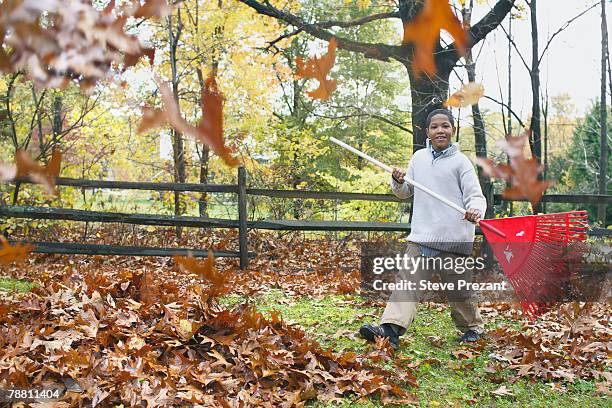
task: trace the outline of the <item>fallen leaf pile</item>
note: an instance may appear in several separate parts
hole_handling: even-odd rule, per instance
[[[303,239],[299,233],[290,234],[279,240],[275,232],[249,231],[249,249],[258,255],[249,261],[249,268],[244,272],[238,272],[238,260],[234,258],[219,258],[215,261],[217,268],[224,272],[230,272],[229,284],[235,294],[250,295],[273,288],[279,289],[289,295],[322,296],[331,293],[348,294],[360,292],[360,256],[359,239],[355,238],[338,240],[326,238],[312,239]],[[219,251],[238,251],[238,236],[235,230],[211,230],[202,235],[196,230],[184,230],[182,239],[177,242],[173,228],[158,228],[154,234],[145,229],[125,225],[103,224],[89,226],[90,238],[84,240],[81,229],[56,226],[46,230],[30,229],[27,234],[17,231],[11,235],[16,240],[47,241],[49,236],[57,236],[68,242],[84,242],[95,244],[132,245],[166,247],[212,248]],[[115,259],[120,259],[120,265],[134,271],[167,269],[173,262],[166,258],[147,257],[143,258],[127,257],[122,258],[54,255],[43,255],[33,254],[33,262],[24,267],[16,266],[6,270],[9,275],[16,278],[41,276],[40,274],[64,270],[68,264],[79,268],[80,273],[87,274],[90,270],[98,270],[106,274],[114,274],[117,266]],[[201,272],[181,273],[178,268],[173,268],[172,273],[177,281],[184,285],[194,284]]]
[[[110,71],[112,63],[121,63],[126,67],[134,65],[144,54],[153,59],[154,49],[145,47],[140,42],[137,37],[125,33],[125,25],[129,17],[142,18],[157,17],[167,15],[171,10],[166,1],[154,0],[147,0],[141,5],[139,1],[132,1],[119,8],[115,8],[115,2],[111,1],[104,10],[98,10],[87,0],[5,0],[0,6],[0,37],[2,44],[0,48],[0,70],[6,73],[24,70],[30,79],[45,87],[64,87],[73,80],[79,83],[83,89],[91,89],[98,80],[111,77]]]
[[[42,286],[32,294],[16,295],[0,303],[1,350],[0,379],[7,379],[12,367],[27,367],[23,373],[36,372],[39,376],[24,374],[20,381],[45,381],[74,390],[70,397],[87,405],[95,399],[129,405],[134,397],[169,405],[189,398],[223,406],[213,398],[225,397],[231,406],[240,401],[280,406],[293,398],[310,399],[315,393],[320,401],[333,401],[341,395],[392,395],[399,374],[407,384],[416,384],[411,370],[398,374],[396,369],[414,370],[423,364],[441,364],[433,359],[403,361],[402,357],[390,359],[382,342],[362,355],[333,355],[310,340],[316,337],[282,321],[276,313],[265,319],[248,302],[227,310],[213,302],[216,295],[230,292],[246,298],[275,287],[292,296],[322,296],[340,291],[347,284],[353,293],[359,290],[358,240],[306,239],[299,234],[288,234],[281,239],[274,233],[258,233],[250,237],[251,249],[259,252],[247,271],[238,271],[235,259],[217,259],[218,271],[211,259],[100,257],[31,254],[25,265],[6,267],[3,274],[28,277]],[[516,323],[490,331],[484,343],[453,349],[449,369],[464,371],[473,368],[475,356],[488,355],[492,361],[485,370],[488,379],[501,385],[521,377],[556,382],[594,379],[600,388],[610,384],[610,306],[605,304],[581,304],[561,305],[532,323],[523,315],[517,305],[493,302],[480,307],[485,320],[493,324],[499,317]],[[182,245],[198,242],[200,247],[210,245],[234,251],[237,239],[233,231],[215,231],[205,235],[184,233]],[[347,295],[345,302],[355,302],[356,307],[384,307],[384,299],[359,300]],[[394,363],[396,371],[393,375],[365,365],[364,361]],[[164,234],[147,234],[147,245],[163,238]],[[439,337],[429,336],[432,349],[443,346]],[[434,304],[422,306],[444,310],[446,305]],[[202,386],[202,375],[206,372],[207,383]],[[504,369],[511,369],[515,375],[504,374]],[[390,383],[377,381],[386,376]],[[395,395],[400,400],[413,397]]]
[[[436,65],[434,59],[434,48],[439,44],[440,34],[440,30],[445,30],[453,36],[457,48],[460,53],[464,53],[467,43],[467,35],[460,22],[452,11],[451,7],[448,0],[426,0],[421,10],[412,21],[404,26],[403,40],[402,44],[414,43],[415,48],[412,69],[415,75],[419,75],[424,72],[429,75],[435,75],[436,71]]]
[[[479,157],[476,158],[476,163],[483,168],[484,172],[489,176],[511,182],[511,186],[503,191],[502,198],[509,200],[517,200],[528,199],[531,203],[534,209],[540,201],[545,190],[553,183],[547,180],[542,181],[538,180],[538,176],[543,170],[543,165],[539,164],[536,157],[526,159],[524,155],[524,149],[527,143],[529,135],[528,131],[518,137],[509,137],[505,140],[499,142],[500,147],[508,154],[510,160],[510,164],[501,164],[495,165],[491,159],[486,159]]]
[[[297,68],[295,74],[298,78],[313,79],[318,80],[320,86],[315,90],[307,93],[312,98],[324,100],[328,100],[335,89],[337,85],[337,80],[333,79],[328,79],[327,76],[335,63],[337,42],[335,37],[332,37],[328,44],[328,53],[319,57],[313,57],[304,62],[301,57],[297,57],[295,62]]]
[[[137,406],[145,402],[147,407],[195,404],[211,406],[303,406],[303,401],[316,400],[324,402],[339,401],[343,396],[380,397],[383,402],[414,402],[414,397],[400,386],[414,383],[414,377],[407,371],[403,375],[377,367],[365,361],[366,357],[350,352],[335,355],[309,339],[301,329],[287,324],[274,311],[268,320],[247,303],[225,310],[210,297],[209,286],[202,283],[181,288],[160,274],[148,276],[124,270],[111,277],[93,271],[84,277],[72,277],[72,268],[66,268],[66,276],[62,283],[50,278],[41,280],[42,286],[25,295],[0,301],[0,388],[11,386],[23,388],[43,387],[61,389],[64,393],[59,406]]]
[[[487,335],[495,350],[491,357],[498,362],[496,367],[492,367],[491,372],[498,372],[501,367],[514,370],[517,377],[538,378],[545,380],[559,380],[573,382],[577,379],[590,379],[603,380],[610,388],[612,384],[612,374],[608,369],[612,361],[612,332],[609,306],[599,303],[581,305],[577,303],[561,305],[544,315],[537,322],[523,321],[519,330],[507,326],[501,327]]]

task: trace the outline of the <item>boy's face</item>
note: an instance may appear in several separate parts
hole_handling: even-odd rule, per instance
[[[431,119],[430,125],[427,130],[428,132],[428,136],[433,146],[436,150],[442,150],[447,148],[450,144],[454,129],[448,117],[443,114],[436,114]]]

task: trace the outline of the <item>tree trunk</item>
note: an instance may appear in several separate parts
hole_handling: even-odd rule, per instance
[[[53,114],[53,131],[52,148],[55,148],[58,142],[59,137],[63,129],[62,116],[62,105],[63,103],[61,95],[56,94],[54,97]]]
[[[600,147],[599,170],[599,194],[604,195],[607,193],[607,163],[608,159],[607,128],[607,113],[606,80],[607,76],[606,69],[606,65],[608,50],[608,36],[606,12],[606,0],[601,0],[601,32],[602,36],[601,47],[601,78],[600,101]],[[606,204],[599,204],[597,218],[602,227],[606,226]]]
[[[486,132],[485,125],[478,103],[471,105],[472,110],[476,157],[487,158]],[[493,204],[494,202],[493,192],[494,194],[491,178],[485,174],[481,167],[477,166],[479,181],[488,204],[484,218],[494,218]],[[465,55],[466,69],[469,82],[476,82],[476,65],[473,59],[472,48],[468,48]],[[494,260],[494,255],[490,246],[486,240],[483,240],[483,247],[481,252],[485,257],[488,267],[492,267]],[[473,0],[470,0],[469,8],[464,6],[462,11],[463,23],[464,27],[470,27],[473,7]]]
[[[544,162],[543,178],[546,179],[548,172],[548,141],[549,143],[548,134],[548,123],[549,103],[548,86],[546,89],[544,105],[542,109],[542,114],[544,122],[544,132],[543,136],[544,146],[544,157],[543,164]],[[542,212],[546,213],[546,202],[542,203],[541,202]]]
[[[476,157],[487,158],[486,131],[484,121],[478,103],[471,106],[472,110],[475,142]],[[492,189],[490,177],[486,176],[482,168],[478,165],[478,174],[479,180],[489,204],[487,207],[487,218],[492,216]],[[466,69],[469,82],[476,82],[476,65],[473,59],[472,53],[472,49],[468,48],[465,55]],[[471,26],[471,18],[473,7],[473,0],[471,0],[469,8],[464,6],[462,14],[463,16],[463,24],[467,27]]]
[[[530,126],[531,135],[530,140],[530,145],[533,157],[539,162],[541,162],[542,149],[541,148],[541,119],[540,96],[540,81],[538,37],[537,12],[537,0],[532,0],[529,4],[530,8],[531,24],[532,50],[532,63],[530,73],[532,92],[532,114]],[[536,207],[532,209],[534,213],[542,212],[541,202]],[[537,178],[542,179],[541,173]]]
[[[417,78],[413,74],[411,64],[404,65],[408,72],[411,87],[412,113],[413,143],[413,153],[420,149],[425,147],[427,136],[425,126],[425,121],[428,115],[433,109],[441,107],[441,103],[447,98],[450,74],[450,70],[439,70],[435,80],[432,80],[423,75]]]
[[[42,115],[41,108],[37,108],[36,113],[35,111],[37,129],[38,137],[39,150],[41,154],[44,149],[44,138],[42,120]],[[42,100],[39,100],[36,94],[36,89],[33,83],[31,87],[33,102],[36,106],[42,106]],[[41,99],[43,99],[46,91],[43,91],[41,95]]]
[[[537,10],[537,0],[532,0],[530,4],[531,24],[532,50],[532,62],[530,74],[532,91],[532,115],[530,127],[531,133],[531,148],[533,156],[537,158],[539,163],[541,160],[541,128],[540,124],[541,119],[540,104],[540,81],[538,39]]]
[[[200,184],[208,184],[209,167],[210,151],[210,147],[206,144],[201,144],[201,151],[198,151],[199,157],[199,180]],[[207,192],[202,192],[198,200],[199,216],[203,218],[208,218],[208,199]],[[199,67],[197,70],[197,74],[201,92],[204,92],[205,82],[202,71]],[[213,65],[213,69],[216,69],[216,65]]]
[[[7,82],[7,87],[5,100],[6,112],[6,116],[9,123],[11,140],[12,141],[15,152],[20,148],[17,137],[16,124],[12,114],[11,101],[12,96],[12,92],[15,82],[18,77],[19,73],[15,73],[10,76]],[[12,204],[16,205],[17,202],[21,184],[20,182],[16,182],[14,191],[13,192]]]
[[[293,82],[293,97],[292,101],[293,107],[291,111],[291,116],[293,117],[295,126],[296,125],[302,122],[302,113],[300,109],[300,99],[299,97],[302,89],[299,84],[298,80],[294,79]],[[290,175],[292,188],[296,190],[301,181],[298,172],[300,155],[298,148],[293,151],[293,168]],[[292,207],[293,217],[297,220],[301,219],[303,214],[303,201],[301,198],[297,198],[292,201],[293,206]],[[295,137],[293,131],[291,138]]]
[[[512,126],[512,66],[512,16],[511,13],[509,17],[508,38],[508,109],[507,128],[506,139],[512,136],[513,129]],[[508,206],[507,208],[509,217],[513,215],[513,202],[508,200]],[[511,188],[511,184],[508,180],[506,183],[506,189]],[[507,155],[507,164],[509,167],[510,163],[509,156]]]
[[[167,22],[168,24],[169,46],[171,70],[171,77],[173,96],[178,105],[179,100],[178,89],[177,58],[177,48],[182,29],[182,25],[180,17],[180,8],[178,14],[178,21],[175,33],[172,20],[172,15],[168,16]],[[184,148],[183,139],[181,133],[173,129],[172,132],[174,169],[174,182],[183,183],[186,181]],[[180,192],[174,191],[174,203],[175,215],[179,215],[183,214],[182,195]],[[176,227],[176,235],[180,240],[182,233],[182,227]]]

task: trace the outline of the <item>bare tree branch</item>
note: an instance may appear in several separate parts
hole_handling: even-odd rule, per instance
[[[396,11],[397,12],[392,12],[380,13],[368,16],[363,17],[355,20],[345,22],[341,21],[330,21],[318,23],[316,25],[321,28],[340,27],[344,28],[361,25],[374,21],[385,19],[394,18],[400,18],[400,14]]]
[[[267,1],[263,4],[255,0],[238,0],[254,9],[257,13],[269,16],[278,19],[296,27],[313,36],[322,40],[329,41],[332,37],[336,37],[338,48],[363,54],[366,57],[387,62],[392,58],[397,59],[401,58],[400,52],[402,47],[389,45],[380,43],[367,43],[350,40],[346,38],[338,36],[324,29],[319,24],[311,24],[294,15],[278,9]]]
[[[500,25],[506,36],[519,56],[522,62],[527,70],[530,71],[531,69],[529,65],[523,56],[518,47],[511,36],[507,31],[503,25]]]
[[[489,96],[484,96],[482,97],[490,100],[504,107],[509,110],[512,115],[518,121],[519,125],[523,128],[525,128],[525,125],[517,114],[511,109],[509,109],[509,106],[503,102],[495,99]]]
[[[482,40],[492,31],[499,26],[505,17],[510,11],[514,5],[515,0],[499,0],[490,12],[486,15],[477,23],[470,28],[469,33],[469,47],[472,47]]]
[[[313,112],[313,115],[319,117],[327,119],[336,120],[344,120],[352,118],[361,117],[368,117],[384,122],[400,129],[411,134],[413,133],[412,130],[406,127],[383,116],[376,114],[366,112],[362,112],[358,113],[348,114],[335,116],[331,116],[320,114]]]
[[[599,5],[595,3],[580,13],[564,23],[548,40],[546,45],[543,50],[538,60],[538,65],[540,64],[547,50],[555,37],[567,28],[568,28],[570,24],[585,14],[592,9]]]
[[[468,36],[468,42],[467,47],[471,48],[486,37],[489,33],[498,27],[512,8],[516,0],[498,0],[494,7],[479,21],[469,29]],[[450,72],[460,58],[455,42],[454,42],[443,48],[439,45],[435,55],[437,62],[437,66],[442,68],[442,71]]]
[[[514,5],[515,0],[499,0],[491,10],[477,23],[470,28],[468,34],[468,48],[472,47],[482,40],[492,31],[499,26],[505,17],[510,11]],[[454,53],[456,57],[455,62],[460,58],[454,42],[443,49],[443,54]]]
[[[273,40],[268,43],[269,45],[264,50],[268,50],[273,47],[277,49],[278,50],[278,48],[276,48],[276,43],[284,39],[289,38],[298,34],[302,32],[303,30],[299,28],[289,33],[284,34]]]

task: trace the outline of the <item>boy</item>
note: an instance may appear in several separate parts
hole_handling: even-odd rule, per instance
[[[445,109],[436,109],[429,114],[425,124],[428,137],[426,148],[415,152],[410,162],[407,172],[394,169],[390,186],[397,197],[404,199],[414,195],[412,221],[406,253],[408,257],[439,257],[452,262],[471,254],[476,226],[465,221],[477,222],[486,211],[486,202],[471,162],[459,149],[458,144],[451,142],[455,129],[452,113]],[[368,341],[374,341],[377,336],[389,338],[390,345],[395,349],[399,346],[399,336],[405,333],[415,316],[419,298],[417,291],[395,290],[388,301],[379,326],[363,325],[358,333]],[[463,333],[459,340],[463,342],[477,341],[483,333],[483,323],[471,292],[463,290],[449,298],[452,319],[459,330]],[[458,278],[471,282],[471,269],[461,274],[448,266],[440,267],[441,261],[433,270],[427,269],[424,262],[409,270],[400,268],[399,279],[417,282],[431,277],[431,272],[440,273],[443,282],[456,282]],[[409,184],[405,180],[406,176],[467,209],[463,220],[457,211]]]

